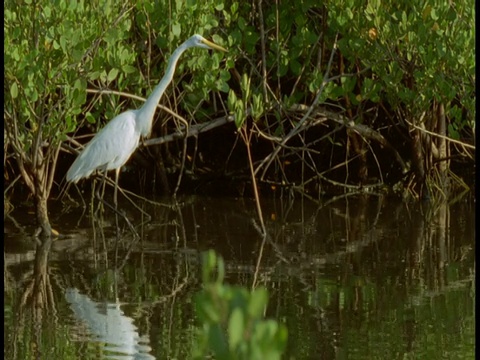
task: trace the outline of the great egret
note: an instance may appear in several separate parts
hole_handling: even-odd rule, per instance
[[[102,129],[95,135],[78,156],[69,169],[66,176],[67,181],[75,183],[81,179],[89,177],[95,170],[105,171],[116,170],[114,201],[116,205],[116,197],[119,173],[121,168],[131,156],[138,146],[140,137],[148,137],[151,131],[153,118],[157,105],[165,90],[172,80],[178,59],[185,50],[192,47],[220,50],[226,52],[225,48],[211,42],[199,35],[193,35],[176,49],[170,57],[166,73],[142,107],[138,109],[125,111],[114,118]]]

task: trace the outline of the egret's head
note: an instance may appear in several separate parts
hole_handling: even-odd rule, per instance
[[[186,41],[190,45],[188,46],[210,49],[218,50],[220,51],[227,52],[227,50],[221,46],[218,45],[206,39],[200,35],[196,34],[195,34]]]

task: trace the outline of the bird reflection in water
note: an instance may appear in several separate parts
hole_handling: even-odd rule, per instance
[[[125,315],[121,309],[119,303],[101,303],[93,301],[87,296],[82,294],[75,288],[68,288],[65,293],[65,297],[70,306],[79,324],[86,325],[87,329],[87,334],[81,330],[82,326],[76,328],[77,334],[83,339],[90,334],[89,341],[104,344],[104,350],[109,353],[106,358],[112,359],[133,360],[148,360],[156,358],[149,354],[152,348],[148,345],[149,341],[148,335],[140,338],[137,327],[133,324],[133,319]]]

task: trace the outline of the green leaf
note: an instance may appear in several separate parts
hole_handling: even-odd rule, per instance
[[[234,15],[237,13],[239,6],[238,2],[234,2],[231,6],[231,14]]]
[[[229,112],[233,113],[235,111],[237,102],[238,102],[238,99],[235,93],[232,89],[230,89],[227,100],[227,105]]]
[[[268,302],[268,293],[266,289],[262,287],[259,287],[252,293],[248,307],[248,311],[249,315],[255,318],[259,318],[263,316],[263,313]]]
[[[301,68],[302,66],[300,62],[294,59],[292,59],[290,63],[290,67],[292,72],[295,76],[299,76],[301,71]]]
[[[250,78],[246,75],[248,74],[244,73],[241,80],[242,98],[244,103],[248,103],[249,101],[251,92],[250,91]]]
[[[90,80],[97,80],[101,75],[101,71],[93,71],[89,73],[88,76]]]
[[[237,25],[241,32],[245,31],[247,22],[246,21],[243,17],[239,17],[238,20]]]
[[[87,112],[85,115],[85,117],[88,123],[93,124],[97,121],[96,120],[94,116],[93,116],[91,112]]]
[[[215,82],[215,88],[220,91],[226,93],[228,93],[230,89],[230,88],[227,82],[222,79],[220,79]]]
[[[345,10],[347,17],[351,20],[353,19],[354,15],[352,11],[348,6]]]
[[[254,120],[258,120],[262,115],[264,111],[264,109],[262,95],[258,94],[254,94],[253,96],[252,107],[252,118],[253,116]]]
[[[105,70],[104,70],[100,72],[100,78],[102,82],[105,82],[107,79],[107,74]]]
[[[209,299],[204,296],[199,296],[196,301],[198,314],[202,319],[205,322],[214,324],[219,322],[221,318],[218,310],[214,303],[212,303]]]
[[[46,4],[43,8],[43,14],[44,14],[46,18],[50,18],[51,14],[51,8],[47,5]]]
[[[116,68],[112,68],[109,72],[107,76],[107,81],[110,82],[114,80],[117,76],[119,72],[120,71]]]
[[[82,90],[86,89],[86,81],[83,79],[77,79],[74,84],[74,89],[76,89],[80,91],[84,91]]]
[[[63,36],[60,36],[60,45],[64,53],[68,52],[67,51],[67,41],[65,37],[65,36],[61,35]]]
[[[240,308],[235,308],[232,313],[230,317],[228,325],[229,339],[229,344],[230,350],[234,350],[241,342],[243,340],[244,328],[244,314]]]
[[[216,262],[216,255],[214,251],[210,250],[209,251],[203,252],[202,255],[202,278],[204,283],[207,283],[211,281],[211,275],[215,268]]]
[[[36,102],[38,99],[38,95],[39,97],[38,90],[37,92],[36,88],[32,88],[32,90],[30,92],[30,99],[32,102]]]
[[[79,106],[75,106],[77,105],[75,102],[74,106],[71,107],[70,111],[72,115],[78,115],[82,112],[82,108]],[[80,98],[77,99],[80,99],[82,105],[85,101]]]
[[[75,0],[70,0],[69,3],[69,10],[71,11],[75,11],[77,7],[77,1]]]
[[[124,65],[122,68],[123,72],[126,74],[130,74],[135,72],[136,70],[137,69],[133,66],[129,65]]]
[[[379,3],[380,0],[369,0],[367,4],[365,12],[368,14],[374,15],[378,13]]]
[[[217,358],[226,358],[226,354],[228,354],[228,346],[227,342],[226,337],[222,329],[218,326],[211,326],[208,336],[208,341],[211,348],[214,352]]]
[[[176,23],[172,25],[172,34],[176,37],[180,37],[181,31],[181,27],[180,23]]]
[[[448,127],[448,133],[449,137],[453,139],[458,140],[460,139],[460,135],[453,125],[451,124],[449,124]]]
[[[81,81],[77,81],[81,84],[76,87],[73,93],[74,96],[73,101],[73,105],[76,107],[80,108],[86,101],[86,92],[82,86]]]
[[[235,124],[237,128],[238,129],[242,127],[246,119],[244,108],[244,105],[242,100],[238,100],[237,104],[235,108],[234,115],[235,113]]]
[[[16,82],[13,82],[10,88],[10,93],[13,99],[16,99],[18,95],[18,86]]]

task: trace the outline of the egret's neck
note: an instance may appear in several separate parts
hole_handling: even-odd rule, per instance
[[[170,58],[166,72],[164,76],[143,105],[138,111],[137,127],[142,136],[148,136],[151,130],[153,118],[157,105],[165,90],[172,80],[178,60],[181,55],[188,47],[186,43],[182,43],[174,52]]]

